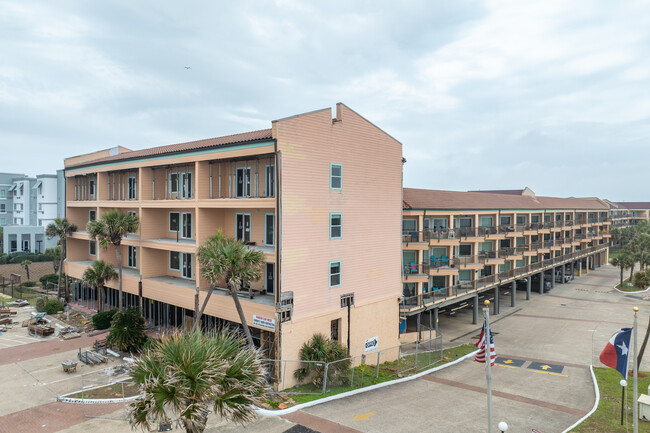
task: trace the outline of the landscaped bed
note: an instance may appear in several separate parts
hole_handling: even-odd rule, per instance
[[[354,367],[355,385],[344,385],[329,387],[326,393],[320,394],[322,388],[318,388],[310,384],[295,386],[284,391],[284,393],[289,394],[294,402],[298,404],[312,401],[349,391],[392,380],[398,379],[397,369],[397,360],[380,364],[378,373],[375,365],[367,365]],[[475,351],[476,347],[472,345],[462,345],[456,347],[445,349],[443,353],[443,357],[441,361],[432,365],[425,364],[426,357],[420,356],[418,360],[418,369],[411,369],[407,374],[403,374],[401,377],[409,376],[423,370],[443,365]],[[411,365],[415,363],[415,355],[409,355],[401,358],[400,363],[407,365]],[[277,408],[277,402],[272,402],[268,402],[272,407]],[[318,394],[307,394],[309,393],[320,393]]]
[[[619,383],[622,377],[616,370],[604,367],[594,367],[593,369],[597,380],[600,394],[600,401],[597,409],[587,420],[571,431],[582,433],[601,433],[606,432],[610,433],[632,431],[632,423],[633,379],[630,375],[627,380],[628,384],[626,392],[627,410],[628,414],[627,419],[627,430],[625,424],[621,426],[621,387]],[[650,372],[639,372],[638,385],[639,395],[647,392],[650,381]],[[639,432],[650,432],[650,422],[639,420]]]
[[[119,382],[99,387],[89,389],[68,396],[66,397],[81,399],[109,399],[127,397],[131,397],[139,395],[140,393],[139,387],[134,383],[129,382],[123,383]]]
[[[628,285],[629,281],[630,282],[629,278],[628,278],[624,280],[622,285],[619,283],[615,288],[621,291],[628,292],[632,292],[643,291],[647,289],[646,287],[640,288],[633,285]]]

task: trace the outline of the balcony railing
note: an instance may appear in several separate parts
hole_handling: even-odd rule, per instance
[[[429,270],[429,264],[425,263],[418,264],[416,263],[411,263],[409,264],[403,264],[402,269],[402,274],[406,279],[408,276],[423,275],[428,274]]]
[[[469,281],[463,281],[457,284],[446,287],[432,288],[423,293],[401,297],[401,309],[409,310],[413,308],[429,306],[447,299],[467,294],[478,293],[479,289],[499,285],[529,275],[534,272],[544,269],[551,266],[561,264],[569,260],[585,256],[593,252],[604,250],[608,246],[605,244],[587,247],[581,250],[562,255],[496,274]]]

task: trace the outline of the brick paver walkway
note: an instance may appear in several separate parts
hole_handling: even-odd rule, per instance
[[[57,339],[26,344],[3,349],[0,350],[0,365],[4,365],[8,364],[32,359],[40,357],[81,348],[92,346],[95,340],[105,338],[106,334],[100,334],[91,337],[87,335],[82,335],[81,337],[65,341]]]
[[[0,433],[53,433],[87,421],[92,418],[84,416],[84,407],[79,404],[69,404],[58,402],[54,402],[2,416],[0,416]],[[93,405],[92,409],[86,408],[87,412],[92,412],[92,416],[102,416],[123,408],[123,404],[103,404],[101,405]]]

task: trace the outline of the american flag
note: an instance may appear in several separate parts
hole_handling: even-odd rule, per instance
[[[487,324],[485,319],[483,325],[478,342],[474,345],[480,349],[476,354],[474,359],[476,362],[485,363],[486,361],[486,334]],[[496,358],[496,353],[492,333],[490,328],[489,333],[490,361],[490,365],[494,365]]]

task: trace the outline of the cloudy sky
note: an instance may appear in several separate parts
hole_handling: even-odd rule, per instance
[[[646,1],[522,0],[452,1],[345,1],[311,2],[294,0],[221,2],[120,0],[105,2],[1,0],[0,9],[0,171],[25,172],[32,175],[62,168],[62,158],[118,145],[137,149],[270,127],[271,120],[344,102],[404,143],[405,186],[455,190],[529,187],[540,195],[598,196],[615,200],[650,200],[650,4]]]

